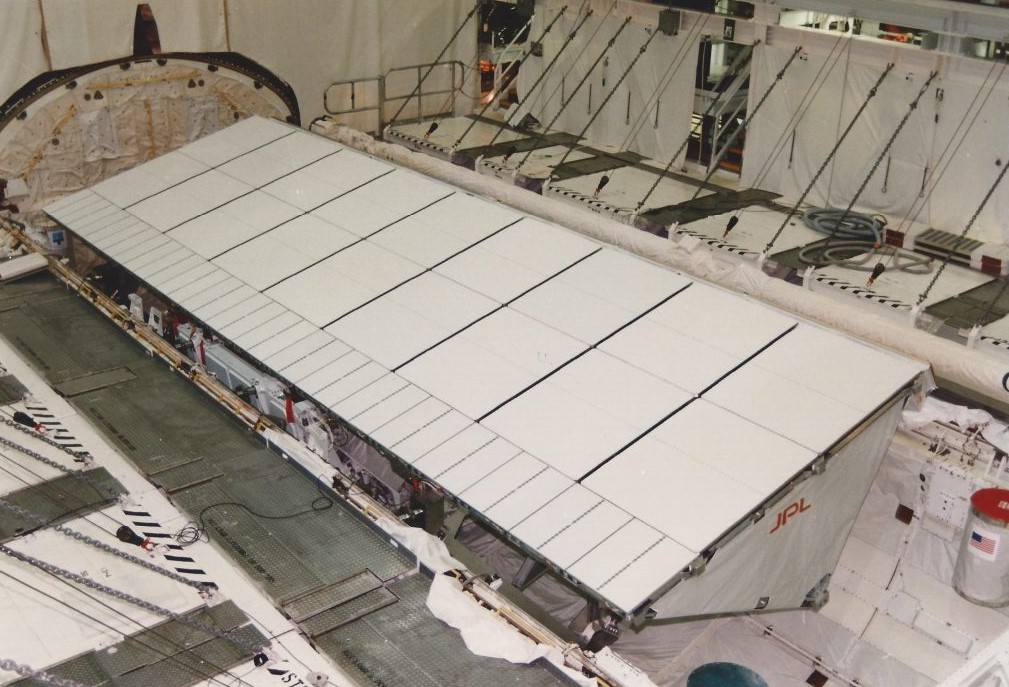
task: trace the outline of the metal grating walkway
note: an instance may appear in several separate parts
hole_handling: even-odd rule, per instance
[[[271,451],[208,398],[160,362],[149,357],[82,300],[61,290],[42,287],[53,277],[40,275],[0,287],[0,303],[24,303],[22,307],[0,311],[0,333],[31,360],[51,354],[64,356],[59,366],[36,365],[52,384],[100,371],[126,366],[137,378],[76,395],[68,399],[140,469],[170,490],[172,501],[205,527],[217,546],[253,577],[278,606],[302,604],[306,619],[334,609],[316,645],[358,678],[363,686],[422,687],[509,685],[549,686],[569,684],[544,667],[517,666],[469,654],[457,632],[433,617],[424,605],[430,580],[418,572],[414,560],[352,512],[324,497],[319,485]],[[95,676],[124,671],[107,685],[174,687],[199,678],[200,652],[149,664],[153,652],[166,652],[153,634],[118,659],[131,666],[109,668],[94,654],[74,665],[79,673]],[[33,287],[48,299],[44,314],[27,298],[19,297]],[[218,663],[231,654],[211,642],[205,643],[212,662]],[[44,321],[61,316],[78,325],[50,330]]]
[[[339,662],[344,669],[364,687],[488,687],[553,687],[573,684],[543,667],[513,664],[503,660],[478,657],[461,647],[456,632],[434,617],[425,605],[429,583],[425,577],[416,575],[389,584],[387,589],[397,597],[398,602],[368,615],[356,622],[339,627],[316,638],[316,644]]]

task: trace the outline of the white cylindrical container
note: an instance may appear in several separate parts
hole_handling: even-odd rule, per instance
[[[997,488],[987,488],[975,492],[971,497],[971,510],[965,528],[952,580],[953,587],[964,598],[974,603],[987,606],[997,607],[1009,605],[1009,528],[1009,490]]]

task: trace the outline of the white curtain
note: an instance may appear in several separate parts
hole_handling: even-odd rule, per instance
[[[42,0],[41,5],[45,23],[48,43],[54,69],[59,69],[132,55],[135,21],[138,2],[122,0]],[[222,51],[226,49],[226,41],[222,0],[146,0],[153,12],[158,29],[162,52]]]
[[[907,121],[857,199],[855,210],[884,213],[892,226],[907,226],[911,220],[959,235],[1009,158],[1009,129],[1005,125],[1005,104],[1009,91],[1009,78],[1000,65],[969,58],[941,55],[902,45],[853,39],[840,55],[830,53],[839,35],[775,28],[770,40],[756,48],[750,90],[750,107],[766,91],[796,46],[802,47],[802,57],[791,65],[749,127],[742,184],[782,193],[786,202],[796,202],[888,63],[895,65],[804,202],[810,205],[848,206],[905,116]],[[1005,243],[1009,238],[1009,184],[1001,184],[977,219],[968,236],[986,242]],[[819,91],[791,135],[790,120],[818,87]],[[934,69],[940,73],[923,93],[914,111],[909,108]],[[824,63],[834,68],[820,72]]]
[[[48,69],[42,43],[39,38],[42,34],[41,19],[36,0],[6,0],[0,3],[0,27],[3,27],[3,39],[0,43],[0,63],[3,67],[0,71],[0,101],[6,100],[11,94],[32,78]]]
[[[325,113],[323,99],[328,87],[338,81],[376,77],[393,68],[433,62],[475,3],[468,0],[329,0],[324,3],[313,0],[226,0],[231,49],[255,59],[290,83],[296,90],[305,124]],[[477,18],[474,14],[441,59],[459,61],[471,67],[475,66]],[[416,71],[395,73],[386,88],[391,94],[405,91],[408,95],[416,83]],[[357,85],[354,102],[357,106],[377,100],[376,83]],[[350,107],[350,86],[331,90],[330,109]],[[426,90],[444,84],[445,72],[438,70],[423,82]],[[345,119],[346,123],[364,129],[375,128],[367,115],[362,115],[359,120]],[[425,103],[425,108],[440,106],[450,97],[446,93]],[[416,110],[403,110],[402,118],[416,117]],[[466,74],[472,79],[474,71]]]
[[[543,41],[543,57],[530,57],[525,61],[518,80],[521,109],[513,123],[528,111],[545,126],[556,119],[552,128],[578,134],[595,117],[585,136],[591,143],[619,147],[665,163],[688,134],[697,59],[697,41],[701,34],[721,31],[710,18],[685,13],[678,35],[656,35],[617,90],[613,89],[657,28],[659,8],[610,1],[589,3],[595,13],[583,23],[572,43],[564,48],[572,31],[583,19],[574,4],[556,0],[541,0],[531,34],[537,38],[565,3],[570,6]],[[629,16],[631,20],[610,49],[606,46]],[[532,87],[552,61],[550,70],[532,92]],[[605,100],[604,112],[595,115]]]

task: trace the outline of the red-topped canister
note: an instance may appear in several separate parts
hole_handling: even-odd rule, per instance
[[[984,488],[971,495],[971,509],[966,523],[952,582],[955,590],[963,597],[971,602],[987,606],[1003,606],[1009,604],[1009,490],[1000,488]]]

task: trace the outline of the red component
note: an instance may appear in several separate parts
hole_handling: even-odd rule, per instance
[[[978,513],[990,519],[1000,521],[1009,526],[1009,490],[998,488],[985,488],[974,493],[971,497],[971,504]]]
[[[891,229],[886,229],[884,236],[884,243],[888,245],[899,247],[903,247],[905,238],[905,233]]]
[[[1002,261],[1000,258],[983,255],[981,257],[981,271],[989,275],[1000,276],[1002,272]]]
[[[295,423],[296,419],[293,407],[293,398],[288,394],[285,398],[285,410],[286,420],[289,425]]]

